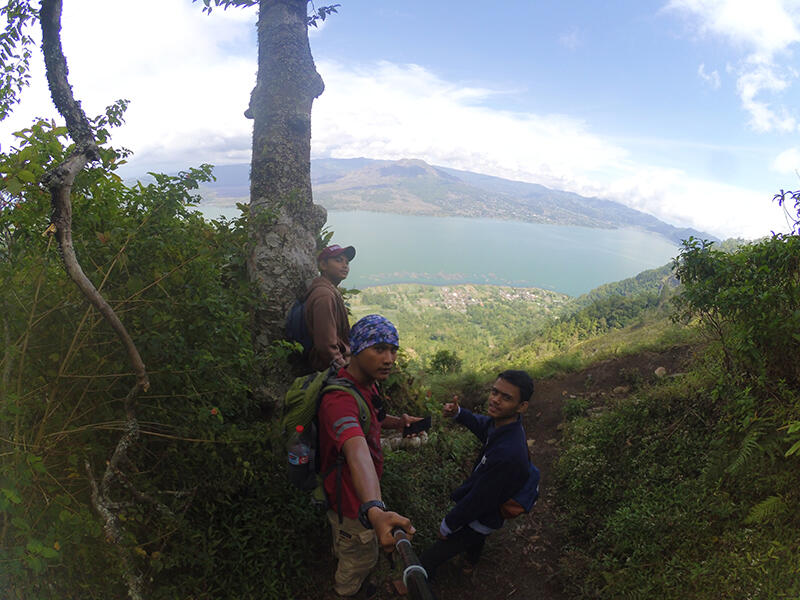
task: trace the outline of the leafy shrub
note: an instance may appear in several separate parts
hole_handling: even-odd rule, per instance
[[[590,405],[589,399],[584,397],[572,397],[570,396],[564,400],[564,404],[562,410],[565,419],[569,421],[585,415]]]
[[[430,388],[431,396],[434,400],[436,406],[435,411],[439,412],[443,403],[450,401],[454,395],[458,396],[461,403],[470,409],[480,405],[486,400],[490,382],[494,381],[494,374],[486,374],[469,371],[463,373],[428,377],[427,382]]]
[[[462,360],[455,351],[451,351],[443,349],[436,352],[430,360],[429,369],[431,373],[447,374],[460,372],[462,367]]]
[[[381,486],[383,495],[388,504],[411,519],[418,532],[414,539],[414,545],[419,551],[435,541],[440,522],[450,507],[449,495],[458,486],[468,473],[478,447],[476,437],[461,426],[444,423],[431,430],[428,443],[414,449],[387,452]]]
[[[569,541],[566,579],[576,597],[593,598],[647,597],[712,599],[722,597],[791,597],[798,592],[796,565],[800,555],[793,535],[798,525],[797,510],[800,500],[790,459],[784,458],[783,437],[774,420],[760,414],[770,412],[770,405],[751,388],[741,387],[741,378],[734,381],[712,361],[701,371],[680,380],[663,381],[651,387],[644,386],[628,398],[613,401],[607,410],[592,418],[577,418],[568,422],[563,439],[564,451],[557,464],[558,496]],[[784,390],[771,400],[772,406],[797,404],[797,395]]]
[[[156,597],[287,598],[292,582],[286,568],[299,566],[304,550],[285,541],[318,529],[319,518],[305,510],[284,483],[282,449],[274,449],[269,427],[261,422],[263,410],[250,393],[250,380],[259,359],[252,353],[249,328],[250,289],[243,271],[247,240],[246,218],[208,223],[193,209],[192,189],[212,175],[208,165],[172,176],[153,174],[153,183],[127,187],[112,171],[123,155],[104,147],[104,164],[82,171],[73,187],[75,249],[88,276],[109,300],[135,340],[150,372],[151,389],[138,397],[139,441],[130,451],[118,497],[124,537],[121,548]],[[132,379],[126,356],[112,332],[67,278],[51,239],[41,235],[48,227],[49,197],[34,182],[71,150],[62,145],[64,131],[44,121],[19,134],[20,146],[0,158],[4,178],[0,192],[0,337],[0,508],[4,525],[0,530],[0,586],[11,599],[124,597],[122,569],[116,547],[106,542],[101,522],[91,507],[91,479],[100,477],[125,424],[122,402]]]
[[[676,271],[684,288],[676,303],[683,318],[696,316],[722,347],[726,368],[731,372],[742,373],[757,378],[763,376],[792,383],[800,382],[800,364],[795,358],[800,352],[800,263],[800,237],[777,234],[769,239],[741,247],[737,252],[727,253],[715,250],[712,243],[691,238],[685,241],[683,249],[676,263]]]

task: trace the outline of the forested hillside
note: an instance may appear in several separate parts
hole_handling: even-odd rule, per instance
[[[695,239],[686,243],[675,270],[682,284],[675,316],[704,335],[705,344],[695,346],[696,360],[689,371],[654,382],[640,376],[631,379],[622,397],[604,399],[588,393],[568,399],[564,406],[567,422],[558,472],[566,538],[564,582],[571,595],[580,598],[656,597],[661,598],[795,598],[800,594],[800,548],[797,543],[798,516],[797,456],[800,449],[800,410],[798,356],[800,250],[796,219],[794,235],[778,236],[725,253]]]
[[[411,284],[396,285],[368,288],[353,296],[349,301],[354,319],[373,313],[383,314],[395,322],[399,329],[403,350],[421,367],[427,365],[437,352],[446,350],[455,351],[467,367],[479,367],[489,354],[508,343],[520,330],[537,324],[542,325],[560,313],[569,300],[568,296],[547,290],[476,285],[434,286]]]
[[[671,264],[650,270],[631,278],[601,286],[589,293],[575,298],[547,290],[476,285],[430,286],[411,284],[371,287],[351,296],[349,302],[354,319],[372,313],[384,314],[396,322],[400,330],[403,349],[420,368],[427,368],[436,354],[443,351],[454,353],[462,362],[464,368],[480,369],[502,357],[513,357],[514,362],[559,352],[583,339],[626,326],[639,319],[645,310],[665,307],[677,284]]]

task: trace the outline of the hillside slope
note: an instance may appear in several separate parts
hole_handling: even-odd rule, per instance
[[[348,301],[352,311],[351,322],[371,313],[381,313],[396,324],[402,336],[402,346],[412,359],[428,359],[438,350],[456,348],[468,366],[477,366],[491,349],[504,346],[521,331],[536,326],[542,326],[561,312],[563,307],[569,300],[569,296],[547,290],[471,284],[447,286],[435,286],[416,284],[395,284],[365,289]]]
[[[403,349],[413,358],[425,363],[439,350],[454,350],[464,361],[464,369],[478,369],[490,358],[495,359],[508,353],[518,356],[541,356],[543,344],[561,339],[558,350],[585,337],[610,328],[619,328],[637,318],[647,308],[662,304],[676,284],[670,264],[620,281],[603,285],[582,296],[575,298],[547,290],[471,284],[444,286],[413,284],[398,284],[367,288],[349,300],[353,321],[372,313],[380,313],[391,319],[401,331]],[[556,335],[555,330],[565,330]]]

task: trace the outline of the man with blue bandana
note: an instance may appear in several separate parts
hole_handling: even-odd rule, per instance
[[[326,473],[324,488],[329,503],[328,518],[333,532],[333,552],[338,561],[334,589],[337,594],[344,597],[355,596],[363,586],[365,597],[371,597],[376,591],[373,582],[364,583],[378,561],[378,544],[390,552],[393,546],[392,528],[401,527],[411,535],[415,531],[408,518],[387,509],[382,501],[380,483],[383,467],[383,457],[380,442],[381,428],[400,429],[421,418],[404,414],[400,417],[386,415],[378,385],[388,377],[395,363],[400,339],[393,324],[380,315],[368,315],[357,322],[351,329],[349,338],[351,355],[349,364],[339,370],[337,376],[351,381],[364,399],[370,411],[370,427],[366,436],[359,422],[359,409],[352,395],[344,391],[331,391],[323,396],[318,413],[320,446],[320,473]],[[335,465],[340,454],[345,457],[338,490]]]

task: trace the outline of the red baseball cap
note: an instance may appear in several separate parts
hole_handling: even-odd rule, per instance
[[[317,257],[318,262],[322,260],[335,257],[343,253],[347,257],[348,261],[352,261],[356,253],[355,248],[352,246],[342,247],[338,245],[331,245],[322,250]]]

